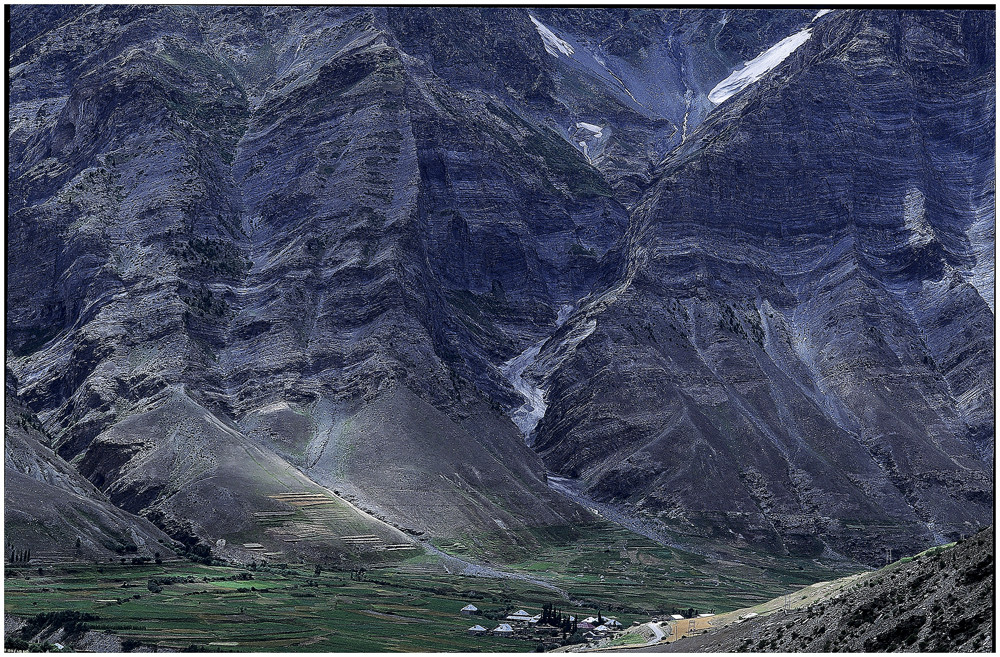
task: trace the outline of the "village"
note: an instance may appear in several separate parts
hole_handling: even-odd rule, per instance
[[[543,605],[540,613],[533,614],[523,609],[498,617],[486,614],[474,604],[470,603],[458,610],[460,614],[470,618],[482,618],[482,622],[476,623],[465,630],[469,635],[485,637],[511,638],[537,642],[537,650],[551,650],[567,646],[580,650],[649,645],[671,642],[682,637],[705,632],[711,628],[714,614],[689,610],[688,616],[677,613],[653,617],[649,622],[634,621],[627,627],[616,618],[604,615],[600,612],[582,619],[556,609],[550,604]]]

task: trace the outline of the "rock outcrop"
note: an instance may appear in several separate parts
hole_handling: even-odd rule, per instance
[[[4,479],[5,535],[4,559],[9,563],[37,566],[77,559],[103,559],[117,556],[140,556],[152,559],[156,553],[169,554],[172,541],[151,523],[118,508],[96,487],[48,446],[48,440],[37,417],[17,399],[14,390],[15,378],[8,371],[5,398],[5,446]]]
[[[683,639],[669,645],[667,652],[909,652],[994,652],[995,585],[995,541],[991,527],[952,546],[937,548],[860,577],[852,587],[832,598],[798,609],[761,616],[702,635]]]

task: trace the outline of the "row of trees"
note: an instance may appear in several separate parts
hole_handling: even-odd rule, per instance
[[[555,610],[551,603],[545,603],[542,608],[541,617],[538,624],[559,628],[562,630],[564,637],[573,634],[577,631],[578,619],[568,614],[564,615],[562,610]],[[597,616],[600,618],[600,611]]]
[[[29,563],[31,556],[30,549],[12,549],[9,554],[9,563]]]

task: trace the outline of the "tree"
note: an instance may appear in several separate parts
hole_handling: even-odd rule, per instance
[[[315,576],[319,576],[321,574],[322,570],[321,566],[317,563],[314,570],[314,574]]]

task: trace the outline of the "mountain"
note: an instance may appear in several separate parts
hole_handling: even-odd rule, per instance
[[[15,378],[8,371],[5,399],[5,458],[4,462],[5,556],[13,562],[14,553],[31,552],[31,562],[37,564],[83,557],[105,557],[127,553],[151,558],[159,551],[166,555],[170,539],[145,519],[136,517],[116,507],[89,481],[50,449],[38,419],[13,394]]]
[[[536,431],[535,446],[553,471],[576,478],[583,492],[601,500],[619,502],[685,536],[733,540],[799,555],[835,552],[875,561],[886,544],[898,549],[928,546],[987,525],[992,513],[992,439],[994,432],[993,238],[994,122],[993,15],[985,12],[840,11],[817,18],[806,41],[764,78],[722,103],[659,167],[657,178],[633,213],[625,260],[609,288],[593,293],[542,351],[532,372],[546,380],[549,407]]]
[[[383,452],[391,463],[415,463],[412,453],[444,431],[450,441],[426,471],[410,472],[407,480],[358,491],[366,502],[417,533],[440,525],[571,522],[588,514],[546,489],[541,465],[494,399],[517,400],[493,362],[554,321],[555,307],[586,292],[601,256],[624,230],[628,215],[580,153],[550,130],[530,123],[483,91],[453,89],[423,63],[391,44],[386,25],[397,19],[381,10],[341,8],[314,9],[82,8],[75,14],[37,15],[51,24],[14,49],[11,135],[9,349],[11,365],[24,382],[19,392],[49,427],[57,450],[124,507],[171,527],[193,520],[197,536],[245,532],[255,510],[271,511],[275,493],[313,489],[301,469],[328,485],[353,486],[346,473],[367,477]],[[415,523],[403,500],[434,509],[429,524]],[[357,419],[392,431],[355,437],[350,428]],[[226,498],[238,513],[203,501]],[[525,53],[541,64],[541,41]]]
[[[21,6],[10,9],[7,364],[17,377],[16,395],[38,418],[57,454],[123,510],[147,518],[175,538],[243,557],[248,550],[363,557],[344,537],[371,535],[383,546],[413,547],[413,538],[575,524],[590,518],[589,496],[693,544],[708,539],[784,553],[873,559],[885,543],[914,548],[985,523],[992,500],[993,14],[974,12],[768,11],[383,7]],[[550,472],[569,480],[572,498],[549,486]]]

